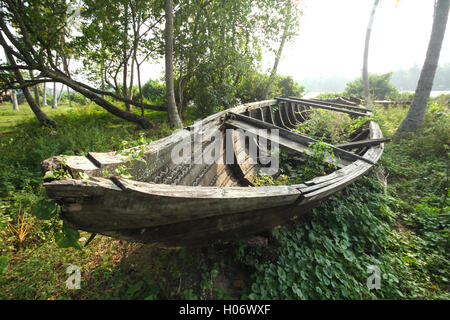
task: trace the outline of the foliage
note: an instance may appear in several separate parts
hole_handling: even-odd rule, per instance
[[[7,257],[5,256],[0,256],[0,276],[1,276],[3,272],[6,268],[8,264],[8,260],[9,261]]]
[[[10,107],[1,107],[0,112],[5,115],[18,118],[27,117],[22,123],[10,122],[14,129],[7,134],[0,135],[0,199],[0,235],[2,239],[0,243],[0,255],[14,245],[15,241],[7,228],[8,223],[13,224],[19,219],[18,211],[24,214],[32,214],[26,221],[31,224],[25,245],[31,245],[48,241],[54,238],[62,229],[56,217],[57,210],[54,202],[47,199],[42,186],[43,179],[39,163],[43,160],[55,155],[85,155],[91,151],[104,152],[139,145],[143,139],[148,140],[162,137],[170,133],[167,129],[167,125],[162,124],[160,131],[141,132],[132,126],[121,120],[113,117],[99,108],[92,105],[82,108],[68,108],[62,104],[60,109],[54,111],[54,117],[59,123],[58,129],[42,128],[28,115],[25,105],[19,113],[12,111]],[[48,173],[45,179],[63,179],[69,177],[63,166]],[[160,113],[149,111],[148,116],[160,120]]]
[[[318,99],[330,100],[338,98],[343,96],[343,93],[341,92],[323,92],[325,93],[321,93],[315,97]]]
[[[447,173],[448,149],[448,108],[443,99],[431,99],[426,115],[423,130],[410,140],[387,144],[378,166],[384,170],[388,182],[386,192],[373,173],[360,179],[334,196],[296,224],[274,230],[266,247],[250,245],[245,240],[230,244],[210,245],[203,249],[166,250],[97,236],[90,245],[81,250],[60,248],[55,242],[56,237],[63,247],[67,239],[59,233],[63,226],[56,213],[48,214],[53,206],[45,203],[39,161],[57,154],[73,154],[84,155],[89,151],[123,150],[125,140],[126,147],[139,146],[142,132],[145,139],[157,139],[171,132],[162,124],[162,131],[142,131],[94,107],[68,108],[64,105],[54,114],[60,125],[56,130],[38,127],[34,121],[28,120],[0,135],[0,272],[0,299],[187,299],[271,298],[400,299],[449,299],[448,278],[450,261],[449,250],[449,209]],[[380,123],[385,136],[390,137],[408,110],[401,107],[375,108],[373,119]],[[7,223],[16,224],[19,212],[26,215],[30,228],[21,250],[17,250],[16,241],[7,229]],[[67,264],[82,266],[82,290],[67,290],[65,286]],[[366,285],[368,265],[379,266],[381,273],[381,289],[369,290]],[[295,171],[285,166],[286,172],[277,177],[262,181],[263,185],[287,183]],[[68,230],[68,238],[81,244],[90,235],[86,232],[74,233]],[[147,116],[159,122],[166,118],[164,113],[147,112]],[[280,166],[295,160],[282,152]],[[34,217],[42,203],[44,220]],[[5,117],[13,113],[8,105]],[[231,284],[238,279],[237,287]],[[19,112],[22,118],[26,111]]]
[[[410,140],[388,145],[379,164],[388,179],[388,187],[386,192],[374,174],[362,178],[338,193],[328,201],[324,202],[299,224],[281,228],[273,231],[267,248],[241,248],[240,260],[254,267],[253,284],[244,291],[243,298],[258,299],[420,299],[449,299],[448,278],[450,262],[449,245],[449,231],[450,223],[446,156],[448,149],[448,136],[441,137],[444,128],[448,128],[448,108],[441,106],[437,100],[432,100],[429,106],[423,131]],[[374,119],[380,123],[387,136],[393,133],[407,111],[403,108],[375,109]],[[381,289],[369,290],[366,284],[369,274],[366,268],[371,265],[379,266],[381,273]]]
[[[281,166],[278,175],[275,177],[268,175],[257,175],[252,181],[255,186],[298,184],[310,180],[318,176],[324,175],[336,169],[335,165],[332,161],[326,162],[333,158],[334,156],[332,148],[326,144],[320,141],[309,144],[310,154],[302,158],[294,157],[283,151],[279,153]]]
[[[375,99],[382,100],[389,99],[394,96],[398,94],[398,90],[390,82],[393,73],[387,73],[385,74],[369,74],[369,78],[370,92],[371,96]],[[344,96],[351,96],[359,98],[364,98],[364,88],[362,78],[359,78],[347,83],[344,92]]]
[[[302,134],[306,134],[317,139],[322,139],[333,144],[345,142],[351,121],[350,117],[346,114],[333,112],[331,111],[318,109],[314,109],[309,112],[309,116],[307,120],[301,123],[299,123],[295,131]]]
[[[326,91],[335,92],[340,92],[344,90],[346,83],[352,80],[352,79],[340,76],[335,76],[327,78],[307,78],[301,81],[301,84],[306,87],[308,91],[315,92],[322,92]],[[421,68],[417,65],[415,65],[408,69],[393,70],[392,74],[391,83],[401,91],[405,90],[412,91],[416,89],[421,70]],[[434,80],[432,90],[450,90],[450,63],[442,64],[438,66]]]
[[[149,80],[143,85],[142,90],[143,97],[155,104],[165,104],[166,102],[166,95],[165,84],[159,81],[155,80]]]
[[[180,107],[184,108],[194,103],[198,109],[198,114],[205,116],[223,108],[227,108],[237,103],[239,99],[237,89],[248,76],[253,76],[253,70],[258,70],[264,48],[272,54],[276,51],[283,34],[283,27],[286,17],[286,8],[293,6],[292,2],[288,0],[274,2],[258,0],[230,1],[213,1],[192,0],[179,2],[179,9],[175,14],[174,27],[175,31],[174,62],[178,75],[176,96]],[[299,8],[293,8],[290,17],[294,20],[298,19]],[[246,91],[240,91],[241,96]],[[296,25],[294,21],[289,25]]]
[[[269,99],[277,97],[285,97],[292,96],[301,97],[304,92],[304,87],[300,86],[291,76],[286,76],[276,75],[271,84],[267,97],[264,96],[266,87],[269,81],[269,75],[253,71],[249,71],[240,83],[235,97],[242,103],[258,101],[264,100],[265,98]]]
[[[124,162],[124,164],[117,167],[115,172],[120,176],[131,180],[132,176],[129,171],[134,165],[137,162],[141,162],[146,165],[147,163],[143,156],[146,150],[146,146],[152,141],[146,139],[142,133],[138,136],[141,137],[137,141],[138,145],[134,146],[131,148],[125,149],[129,142],[127,141],[123,141],[122,144],[124,148],[116,152],[116,155],[122,156],[120,160]]]

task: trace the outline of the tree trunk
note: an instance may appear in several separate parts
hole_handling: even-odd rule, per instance
[[[68,87],[67,86],[68,100],[69,107],[72,107],[70,93],[70,88]]]
[[[47,89],[46,82],[44,82],[43,87],[43,102],[42,106],[47,106]]]
[[[57,103],[59,104],[61,101],[62,96],[64,89],[64,84],[61,84],[61,88],[59,94],[58,93]]]
[[[270,88],[273,82],[278,68],[279,62],[281,58],[282,52],[284,48],[286,42],[288,29],[289,27],[288,22],[286,22],[283,33],[280,45],[277,52],[275,57],[275,61],[269,77],[268,82],[264,90],[263,97],[263,99],[267,99],[268,93],[269,95]]]
[[[47,126],[56,127],[57,123],[46,115],[39,107],[36,103],[29,91],[27,87],[23,87],[23,93],[29,105],[39,122],[43,125]],[[25,86],[25,81],[19,69],[14,69],[14,73],[17,80],[21,86]],[[6,57],[11,66],[17,67],[14,57],[10,53],[5,50]]]
[[[176,104],[174,90],[173,67],[173,0],[165,0],[165,16],[166,20],[165,27],[165,67],[166,71],[165,78],[166,82],[167,108],[169,122],[171,127],[182,128],[183,125],[179,116]]]
[[[142,90],[141,77],[140,70],[140,66],[137,60],[136,53],[135,54],[135,60],[137,71],[138,82],[139,98],[139,102],[142,104],[143,102]],[[141,105],[141,116],[144,116],[145,114],[145,110],[143,106]]]
[[[363,80],[364,88],[365,99],[366,105],[371,105],[371,101],[369,84],[368,67],[368,59],[369,47],[371,31],[375,14],[379,1],[380,0],[375,0],[373,6],[370,17],[369,22],[366,33],[365,44],[363,64],[363,72],[362,76]]]
[[[448,18],[449,6],[449,0],[438,0],[435,2],[434,17],[432,31],[424,64],[420,76],[413,100],[413,101],[405,119],[403,121],[399,127],[395,135],[396,139],[406,132],[415,132],[422,127],[425,113],[438,64],[439,58]]]
[[[54,73],[47,71],[49,77],[58,81],[74,90],[78,92],[98,105],[103,108],[110,113],[123,119],[136,123],[145,129],[149,129],[153,128],[153,124],[149,120],[134,113],[131,113],[116,107],[111,103],[104,99],[100,96],[79,84],[76,81],[64,76]]]
[[[57,103],[58,105],[56,90],[56,82],[54,82],[53,85],[53,94],[52,109],[57,109]]]
[[[39,90],[39,85],[34,85],[36,86],[33,86],[34,95],[36,104],[39,109],[41,107],[40,103]],[[35,80],[34,74],[33,70],[30,70],[29,72],[31,80]]]
[[[19,107],[17,99],[17,94],[15,90],[11,90],[11,98],[12,106],[13,110],[18,111],[19,111]]]
[[[125,9],[124,26],[123,24],[124,29],[123,56],[123,62],[124,66],[123,73],[122,93],[124,97],[128,97],[127,79],[128,75],[128,57],[127,53],[128,45],[128,2],[126,2]],[[131,106],[129,103],[125,103],[126,109],[127,111],[131,111]]]

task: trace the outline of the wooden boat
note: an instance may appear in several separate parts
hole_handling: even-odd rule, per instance
[[[299,217],[325,199],[366,173],[382,155],[385,140],[378,125],[373,121],[349,143],[331,146],[339,169],[329,174],[295,185],[253,187],[251,181],[263,166],[259,161],[250,161],[249,146],[241,143],[234,135],[228,137],[224,129],[240,129],[257,134],[259,129],[279,129],[279,147],[293,153],[307,155],[314,139],[291,131],[298,123],[306,120],[311,109],[318,108],[346,113],[352,117],[371,116],[371,111],[345,99],[336,102],[290,97],[245,104],[215,114],[167,137],[146,145],[142,151],[142,157],[147,162],[135,161],[130,170],[134,180],[124,179],[117,176],[106,177],[105,173],[116,174],[115,169],[124,164],[123,156],[118,152],[98,153],[91,152],[86,156],[53,157],[42,162],[44,172],[64,166],[75,179],[57,180],[44,183],[47,194],[61,205],[61,218],[71,227],[116,238],[154,244],[167,247],[195,246],[247,237],[289,222]],[[242,159],[233,164],[221,163],[174,163],[172,154],[184,139],[202,138],[201,150],[208,150],[213,144],[212,134],[218,130],[223,133],[224,140],[232,139],[234,159]],[[225,142],[222,142],[217,158],[226,158]],[[193,147],[189,158],[199,151]]]

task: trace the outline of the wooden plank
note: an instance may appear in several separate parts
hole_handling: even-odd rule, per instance
[[[288,116],[287,111],[288,106],[287,103],[280,103],[280,114],[283,122],[287,128],[292,129],[296,128],[296,126],[293,122],[292,124]]]
[[[275,124],[273,118],[272,108],[270,107],[266,107],[264,110],[264,116],[265,122],[269,123],[274,125]]]
[[[105,179],[98,181],[66,180],[48,183],[45,187],[52,197],[59,200],[62,204],[65,217],[76,225],[93,228],[98,231],[105,230],[114,230],[137,227],[155,226],[198,219],[216,215],[222,215],[287,205],[295,203],[300,195],[298,189],[287,186],[261,187],[256,188],[238,187],[196,187],[152,184],[123,179],[115,177],[111,179],[114,183]],[[76,199],[75,203],[66,203],[68,198]]]
[[[275,125],[281,128],[286,128],[286,127],[282,119],[280,109],[280,105],[277,105],[273,111],[274,121],[274,125]]]
[[[252,125],[257,128],[269,129],[279,129],[279,136],[293,141],[298,142],[304,145],[307,145],[311,143],[317,143],[318,140],[311,138],[307,136],[296,133],[293,132],[255,119],[247,117],[243,115],[239,114],[230,113],[233,118],[246,122]],[[340,157],[343,160],[353,161],[358,160],[362,160],[371,164],[375,164],[373,162],[360,156],[336,147],[332,145],[324,143],[332,149],[335,155]],[[227,120],[228,123],[231,120]],[[248,129],[251,130],[251,128]]]
[[[297,103],[302,104],[315,108],[324,109],[337,112],[345,113],[354,116],[367,116],[373,114],[370,112],[359,112],[341,108],[333,107],[309,101],[305,101],[295,100],[284,98],[278,98],[276,99],[282,101],[299,102]],[[349,108],[348,105],[347,108]]]
[[[299,123],[299,122],[295,116],[294,111],[295,107],[296,109],[296,104],[294,103],[289,103],[286,112],[287,110],[287,115],[291,123],[294,124],[294,125],[296,129]]]
[[[243,182],[243,185],[253,185],[253,183],[251,182],[258,173],[261,167],[258,163],[257,158],[252,158],[247,149],[245,144],[245,140],[240,136],[239,131],[233,130],[232,135],[234,151],[234,157],[235,163],[231,166],[235,167],[237,171]],[[249,137],[249,142],[257,146],[256,135],[253,137]],[[257,153],[259,148],[255,148]],[[257,154],[254,155],[257,156]]]
[[[303,115],[300,107],[300,105],[296,104],[294,106],[294,114],[298,122],[301,123],[307,120],[306,119]]]
[[[311,155],[311,150],[304,143],[293,140],[285,137],[280,134],[278,142],[279,146],[292,152],[296,153],[301,156]],[[271,137],[267,133],[261,132],[253,126],[243,121],[237,120],[228,120],[227,124],[235,128],[244,130],[260,136],[270,141]],[[325,162],[335,164],[339,167],[343,167],[351,163],[350,161],[336,157],[325,159]]]
[[[361,161],[357,161],[350,165],[351,173],[346,175],[344,178],[334,183],[307,194],[305,194],[305,201],[311,200],[312,201],[317,201],[326,197],[334,193],[354,181],[361,176],[367,172],[373,166],[368,164]],[[365,158],[375,163],[379,160],[383,152],[384,147],[384,143],[380,143],[382,144],[376,146],[372,146],[363,156]],[[373,121],[371,121],[369,125],[371,139],[382,139],[382,133],[380,128],[378,124]]]
[[[220,241],[223,242],[235,239],[241,239],[259,233],[304,217],[311,211],[309,210],[319,203],[308,202],[300,207],[292,206],[287,206],[271,209],[257,210],[249,212],[218,216],[156,227],[101,232],[102,234],[125,240],[156,244],[160,246],[167,247],[203,246],[208,243]]]
[[[385,138],[381,138],[383,139],[369,139],[358,141],[343,144],[339,144],[335,145],[336,147],[347,150],[348,149],[363,147],[378,145],[385,142],[389,142],[392,140]]]

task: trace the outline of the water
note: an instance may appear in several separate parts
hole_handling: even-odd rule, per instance
[[[442,94],[450,94],[450,92],[449,90],[445,91],[432,90],[430,94],[431,97],[436,97]],[[308,92],[302,97],[306,99],[313,98],[314,98],[318,95],[326,92]],[[400,91],[401,93],[406,92],[410,93],[414,93],[416,91]]]

